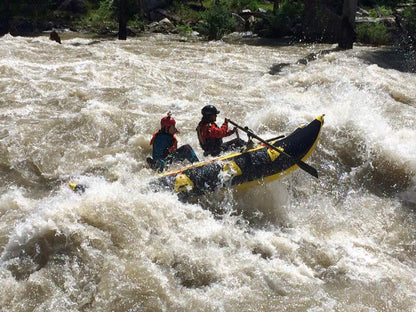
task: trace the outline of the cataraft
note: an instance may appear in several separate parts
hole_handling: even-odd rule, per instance
[[[305,163],[315,148],[324,122],[324,115],[321,115],[307,125],[300,126],[292,133],[286,137],[282,136],[271,140],[264,140],[258,136],[249,128],[240,126],[231,120],[227,120],[239,129],[247,133],[250,143],[253,138],[260,142],[258,146],[235,153],[185,167],[179,170],[161,174],[152,181],[151,185],[154,190],[167,189],[177,193],[180,199],[186,199],[227,188],[243,188],[275,180],[288,174],[299,168],[318,178],[316,169]],[[76,192],[84,192],[85,187],[79,184],[69,183],[70,188]]]
[[[313,176],[319,178],[316,169],[305,163],[315,148],[324,122],[323,114],[307,125],[298,127],[293,133],[279,140],[263,140],[247,127],[242,127],[229,119],[229,122],[247,134],[250,140],[253,138],[260,141],[261,145],[243,151],[186,167],[176,171],[161,174],[152,184],[176,192],[181,198],[185,198],[197,196],[224,188],[236,188],[240,189],[265,182],[270,182],[288,174],[296,169],[300,168]]]

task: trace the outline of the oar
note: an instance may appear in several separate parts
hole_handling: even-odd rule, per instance
[[[264,144],[268,147],[275,150],[280,153],[284,155],[290,159],[294,160],[297,165],[303,170],[315,177],[318,178],[318,173],[316,169],[307,164],[301,160],[297,160],[295,159],[290,155],[283,151],[283,150],[279,149],[261,138],[255,134],[252,130],[247,127],[243,127],[237,124],[233,121],[229,119],[227,121],[239,129],[245,132],[250,136],[256,139]]]
[[[279,136],[272,138],[264,140],[268,142],[269,142],[277,140],[285,137],[285,135],[279,135]]]
[[[268,139],[264,140],[268,142],[269,142],[277,140],[285,137],[285,135],[279,135],[279,136]],[[238,128],[235,133],[236,133],[236,136],[239,140],[240,138],[240,134],[239,136]]]
[[[236,133],[235,131],[237,139],[240,139],[240,136],[238,130],[236,130]]]

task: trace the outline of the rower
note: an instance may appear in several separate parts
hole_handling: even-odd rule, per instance
[[[215,124],[217,116],[220,112],[214,105],[206,105],[201,109],[202,118],[198,125],[196,129],[198,137],[199,142],[201,147],[204,151],[204,156],[218,156],[220,153],[238,148],[243,146],[247,143],[238,137],[235,139],[224,143],[222,139],[233,134],[238,130],[234,127],[232,130],[228,129],[228,120],[226,117],[225,120],[220,128],[216,123]]]

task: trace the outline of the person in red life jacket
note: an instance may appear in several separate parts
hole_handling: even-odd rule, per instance
[[[240,147],[244,146],[246,142],[238,138],[224,143],[223,138],[231,135],[237,131],[236,127],[231,130],[228,129],[228,121],[226,117],[221,127],[217,127],[216,121],[217,115],[220,113],[215,106],[211,105],[206,105],[201,109],[202,118],[198,125],[196,129],[198,136],[199,142],[201,147],[204,151],[204,156],[218,156],[222,152],[231,150]]]
[[[161,129],[155,132],[152,137],[150,143],[153,147],[152,156],[147,158],[148,163],[151,168],[156,170],[161,171],[169,164],[173,162],[187,160],[191,162],[191,163],[200,161],[199,160],[191,146],[187,144],[178,148],[178,141],[176,135],[179,132],[176,128],[176,123],[175,119],[171,117],[171,113],[169,111],[166,116],[161,119]]]

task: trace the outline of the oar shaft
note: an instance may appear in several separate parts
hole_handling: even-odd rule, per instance
[[[269,142],[277,140],[286,137],[283,135],[279,135],[281,136],[273,137],[275,138],[266,139],[267,142]]]
[[[269,143],[265,140],[264,140],[256,135],[252,130],[247,127],[243,127],[239,125],[232,121],[233,120],[228,119],[228,122],[245,132],[250,136],[265,144],[267,146],[280,152],[282,152],[274,146]]]

